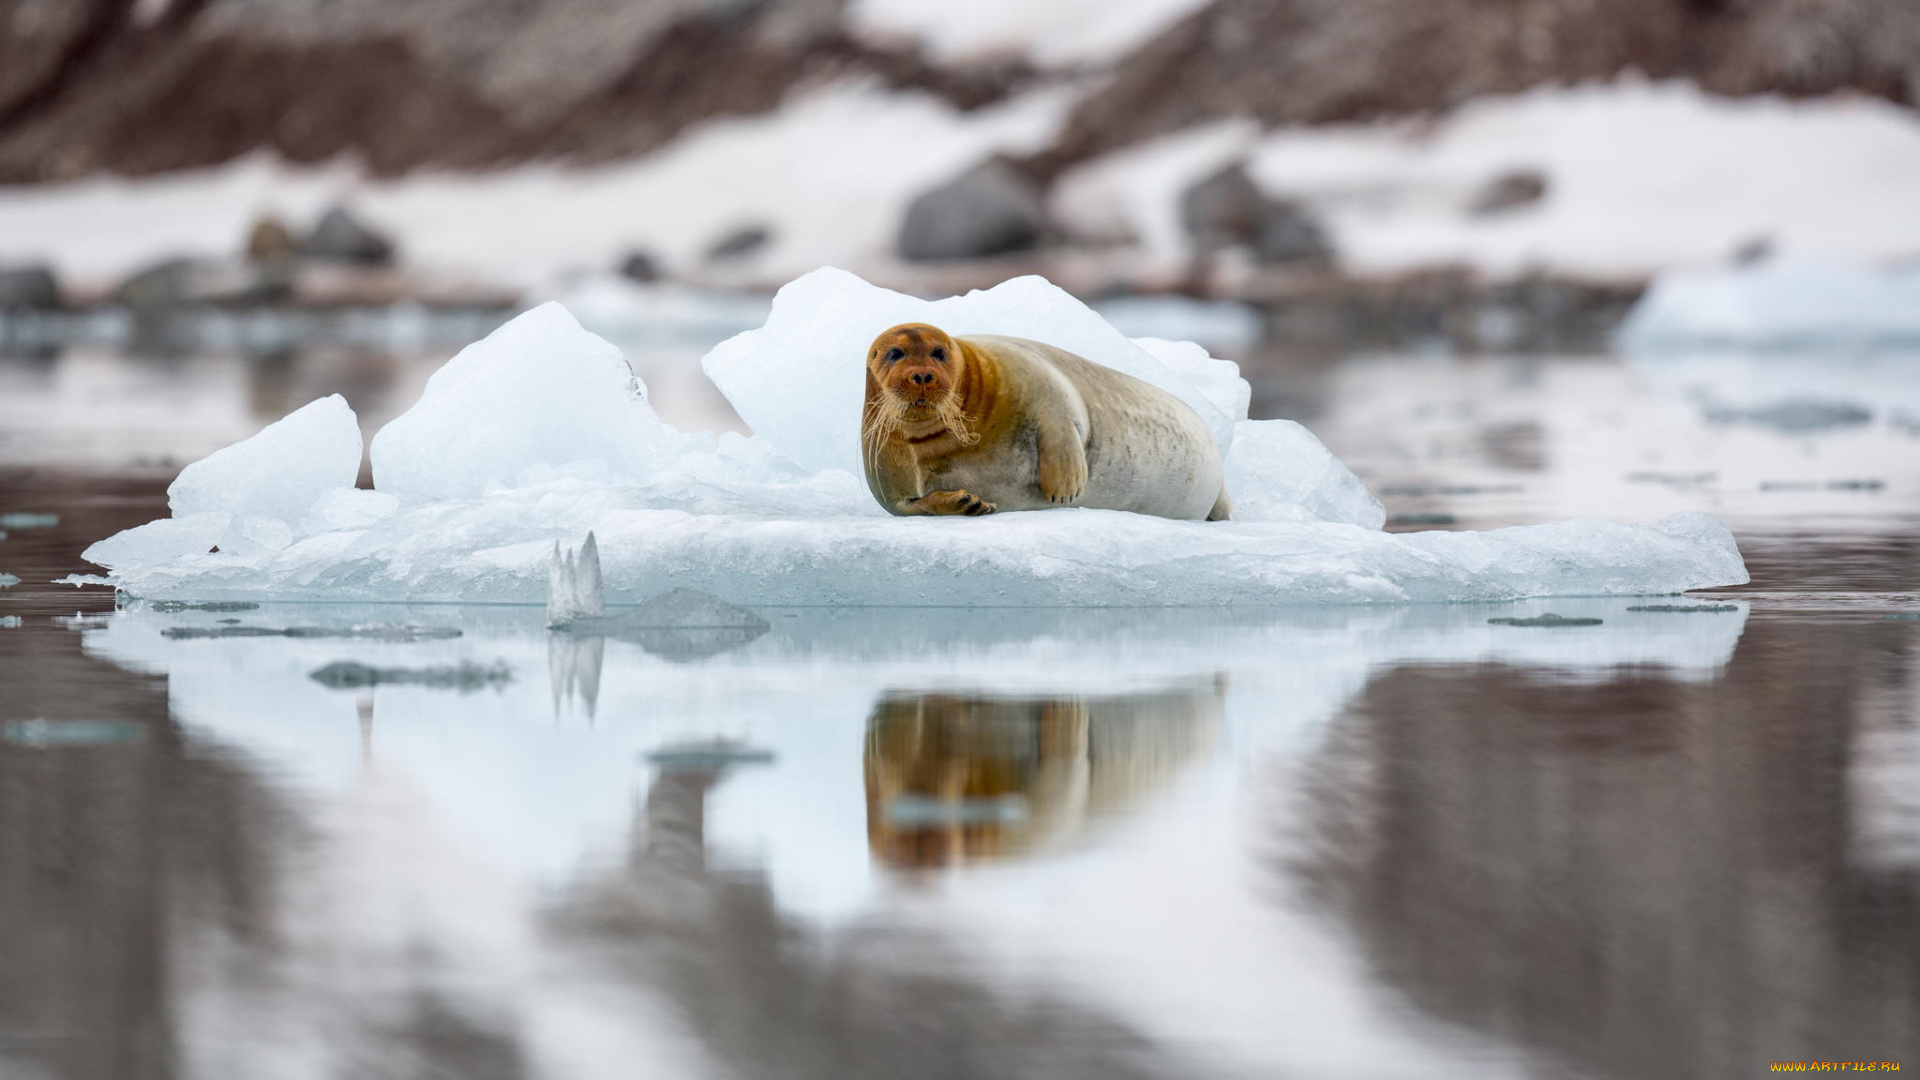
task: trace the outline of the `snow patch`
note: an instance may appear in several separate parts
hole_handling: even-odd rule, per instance
[[[1050,0],[1044,4],[1021,0],[977,0],[964,4],[931,4],[921,0],[857,0],[849,6],[848,19],[856,32],[883,42],[895,38],[909,38],[937,59],[949,61],[977,59],[998,54],[1024,55],[1041,64],[1052,66],[1114,62],[1178,20],[1203,6],[1206,0]]]
[[[643,158],[588,169],[538,165],[475,174],[419,173],[392,180],[374,178],[353,162],[299,167],[260,153],[224,166],[137,179],[101,178],[0,192],[0,232],[12,257],[46,259],[65,279],[102,284],[163,257],[233,252],[256,218],[268,212],[302,223],[343,199],[396,240],[408,265],[534,287],[557,279],[572,268],[612,266],[636,248],[652,253],[669,272],[699,267],[716,238],[743,225],[767,225],[771,241],[750,263],[756,274],[787,277],[826,263],[859,264],[890,259],[894,229],[910,199],[996,152],[1033,152],[1050,142],[1074,96],[1069,89],[1049,88],[964,114],[925,93],[891,93],[865,83],[840,83],[798,98],[767,114],[707,121]],[[906,143],[921,148],[911,155],[896,153]]]
[[[1160,271],[1177,271],[1191,253],[1177,211],[1184,190],[1228,162],[1245,157],[1252,177],[1271,194],[1301,203],[1327,226],[1344,270],[1365,275],[1464,265],[1496,277],[1538,272],[1634,278],[1671,267],[1721,264],[1743,246],[1764,241],[1777,253],[1875,260],[1910,257],[1920,249],[1920,214],[1915,213],[1911,177],[1920,174],[1920,117],[1891,103],[1856,96],[1798,100],[1709,95],[1690,83],[1627,80],[1474,99],[1442,118],[1285,128],[1263,134],[1249,122],[1226,122],[1180,132],[1083,163],[1063,176],[1052,197],[1053,212],[1071,231],[1086,238],[1130,238],[1139,256]],[[1520,170],[1540,172],[1548,183],[1543,199],[1499,213],[1474,215],[1470,208],[1489,183]]]

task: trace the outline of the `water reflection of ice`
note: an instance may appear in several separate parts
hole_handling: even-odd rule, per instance
[[[166,678],[171,712],[197,744],[224,746],[308,810],[320,838],[299,859],[319,874],[283,902],[285,979],[311,998],[237,993],[204,951],[188,1041],[196,1060],[243,1066],[284,1045],[295,1063],[332,1061],[323,1031],[341,990],[428,1025],[460,1021],[476,1044],[519,1030],[519,1052],[550,1064],[665,1055],[691,1073],[791,1053],[784,1075],[842,1075],[846,1055],[950,1053],[979,1034],[952,1007],[992,985],[1101,1036],[1087,1075],[1210,1075],[1316,1065],[1381,1076],[1517,1072],[1511,1052],[1384,1006],[1352,952],[1273,886],[1258,866],[1272,814],[1252,795],[1278,762],[1309,762],[1336,718],[1382,669],[1507,665],[1557,681],[1570,696],[1627,676],[1704,683],[1730,660],[1747,612],[1633,612],[1646,601],[1592,599],[1493,605],[1267,610],[763,610],[773,629],[733,650],[685,663],[612,639],[591,655],[542,629],[538,610],[501,607],[270,605],[241,613],[129,609],[82,633],[88,654]],[[404,685],[332,690],[309,673],[339,659],[393,667],[505,662],[516,677],[498,690],[459,691]],[[165,637],[175,626],[339,626],[371,622],[459,627],[461,638],[406,642],[314,637]],[[651,750],[713,737],[735,740],[773,758],[750,769],[665,770],[645,759]],[[856,1033],[832,1045],[795,1005],[850,977],[888,1004],[830,1006]],[[621,1035],[614,1015],[658,1016],[664,1000],[702,1027],[718,1016],[752,1016],[753,1033],[685,1044],[677,1021],[647,1020]],[[1487,621],[1551,610],[1601,625],[1530,629]],[[924,993],[942,1027],[915,1035],[896,995]],[[1180,1047],[1178,1067],[1157,1064],[1153,1043]],[[975,808],[1015,800],[1019,812],[981,819]],[[452,959],[421,967],[401,960],[421,948]],[[968,870],[926,881],[929,862]]]
[[[369,755],[412,776],[475,847],[540,880],[559,881],[619,836],[645,751],[677,738],[725,736],[774,750],[780,765],[741,777],[717,798],[711,835],[722,848],[767,864],[786,905],[828,916],[856,911],[873,898],[861,766],[867,721],[882,700],[901,693],[1081,698],[1156,692],[1225,675],[1222,730],[1235,749],[1299,746],[1383,664],[1497,661],[1553,669],[1573,681],[1605,678],[1622,665],[1660,665],[1680,679],[1706,677],[1729,657],[1746,614],[1681,615],[1627,611],[1644,601],[1589,599],[1492,606],[1417,606],[1380,610],[929,611],[768,610],[773,631],[737,649],[691,664],[658,657],[636,644],[609,640],[595,656],[542,630],[537,611],[516,608],[271,606],[247,614],[246,623],[266,626],[406,621],[463,628],[460,639],[411,643],[301,638],[169,639],[161,630],[230,616],[129,610],[87,636],[87,650],[121,665],[168,676],[174,714],[191,728],[250,751],[278,775],[316,793],[351,789]],[[355,693],[328,688],[309,673],[339,659],[387,667],[505,662],[516,677],[497,691],[461,693],[421,686],[380,686],[366,747]],[[1488,624],[1489,616],[1549,610],[1603,618],[1601,627],[1533,629]]]

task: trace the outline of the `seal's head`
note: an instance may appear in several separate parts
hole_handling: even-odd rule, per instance
[[[881,333],[869,349],[866,368],[878,393],[884,411],[908,422],[946,418],[957,413],[956,390],[965,360],[962,351],[947,333],[927,324],[913,323],[897,325]]]

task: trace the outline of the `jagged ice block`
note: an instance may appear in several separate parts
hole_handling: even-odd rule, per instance
[[[1733,538],[1709,516],[1683,513],[1648,526],[1584,520],[1483,532],[1380,533],[1381,505],[1307,430],[1286,421],[1247,421],[1247,386],[1235,367],[1190,344],[1122,338],[1076,299],[1035,278],[935,303],[885,292],[840,271],[819,270],[782,290],[767,325],[717,346],[705,365],[758,435],[684,433],[660,422],[618,350],[585,331],[556,303],[535,308],[466,350],[435,375],[420,402],[374,437],[375,492],[352,488],[360,447],[344,402],[328,398],[183,472],[175,515],[94,544],[85,557],[113,571],[104,581],[149,598],[542,603],[556,544],[569,549],[596,534],[608,602],[631,604],[680,586],[746,605],[1136,606],[1497,600],[1540,595],[1647,595],[1747,580]],[[958,333],[989,330],[1042,337],[1160,384],[1195,404],[1223,444],[1236,519],[1225,523],[1179,522],[1109,511],[1069,509],[974,518],[890,518],[855,475],[863,348],[880,328],[926,318]]]

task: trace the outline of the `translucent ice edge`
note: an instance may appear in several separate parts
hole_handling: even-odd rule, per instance
[[[991,607],[1249,605],[1503,600],[1534,596],[1663,594],[1748,580],[1733,538],[1711,517],[1685,513],[1646,526],[1582,520],[1477,533],[1382,534],[1380,502],[1304,428],[1286,421],[1247,421],[1248,386],[1234,366],[1189,343],[1127,339],[1069,295],[1037,277],[946,300],[925,301],[879,289],[841,271],[819,270],[782,289],[766,325],[720,344],[703,365],[758,434],[751,438],[682,432],[661,423],[618,349],[583,330],[558,303],[538,306],[462,352],[431,378],[419,402],[373,438],[374,491],[352,488],[361,460],[356,418],[339,397],[325,398],[184,470],[169,491],[172,515],[93,545],[85,557],[112,570],[105,581],[138,596],[160,599],[543,603],[554,545],[576,546],[590,530],[598,535],[608,602],[630,604],[675,587],[696,588],[736,604]],[[880,511],[855,475],[863,346],[884,326],[922,318],[959,332],[993,330],[1045,337],[1168,389],[1200,411],[1225,452],[1235,520],[1204,524],[1085,509],[1005,514],[983,519],[892,518]]]

